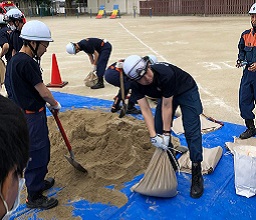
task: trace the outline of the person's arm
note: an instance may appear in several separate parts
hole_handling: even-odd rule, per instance
[[[173,112],[173,96],[172,96],[168,98],[162,98],[162,113],[163,129],[165,131],[170,131],[171,129],[172,118]]]
[[[57,101],[54,98],[52,94],[48,88],[46,87],[44,83],[37,83],[39,84],[35,85],[35,88],[39,93],[42,98],[52,106],[53,106],[57,105]]]
[[[3,44],[2,49],[0,55],[1,59],[8,51],[9,49],[9,44],[8,43],[4,43],[6,44]]]
[[[16,53],[16,50],[14,48],[12,51],[12,55],[13,57]]]
[[[88,56],[91,64],[95,63],[94,62],[94,59],[92,54],[89,54],[87,53]]]
[[[99,53],[95,50],[94,49],[93,58],[93,63],[92,64],[96,66],[98,61],[99,55]]]
[[[144,98],[137,100],[137,101],[140,106],[143,116],[149,132],[150,136],[150,140],[153,145],[158,148],[160,148],[164,150],[167,150],[168,148],[168,144],[165,144],[165,142],[167,143],[168,142],[169,144],[169,140],[170,136],[166,136],[158,134],[156,134],[154,123],[154,119],[148,102],[145,96]]]
[[[156,133],[154,123],[154,119],[148,102],[146,98],[145,97],[136,101],[138,102],[138,103],[140,107],[146,124],[150,135],[150,137],[155,137],[156,135]]]
[[[242,34],[238,44],[238,50],[239,50],[238,54],[238,58],[236,62],[236,66],[237,68],[242,67],[243,63],[242,65],[242,62],[245,61],[245,54],[246,56],[245,52],[244,47],[245,49],[245,42],[243,36],[243,34]]]

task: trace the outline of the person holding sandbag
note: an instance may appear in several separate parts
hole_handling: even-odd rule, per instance
[[[186,139],[190,153],[190,158],[192,162],[192,183],[190,191],[190,196],[193,198],[198,198],[202,196],[204,191],[202,171],[201,170],[201,162],[203,161],[202,148],[202,141],[200,117],[199,117],[202,112],[202,105],[197,85],[192,76],[183,70],[167,62],[161,62],[151,65],[146,57],[143,58],[137,55],[131,55],[125,59],[123,66],[124,74],[133,81],[131,87],[133,92],[140,107],[149,131],[151,143],[156,147],[167,151],[170,144],[170,132],[174,113],[179,105],[181,109]],[[161,99],[156,109],[155,122],[149,105],[149,104],[145,96]]]

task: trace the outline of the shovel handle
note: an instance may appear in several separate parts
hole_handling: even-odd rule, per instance
[[[124,117],[126,113],[126,109],[125,96],[124,80],[123,71],[124,70],[120,69],[120,86],[121,92],[122,104],[123,104],[120,112],[119,117],[120,118]]]
[[[72,153],[72,149],[70,143],[68,139],[61,123],[58,116],[58,111],[56,110],[51,110],[52,115],[53,115],[59,129],[62,136],[67,147],[69,151],[69,153],[73,154]]]
[[[125,92],[124,89],[125,91],[124,86],[124,82],[123,71],[121,68],[120,73],[120,82],[121,96],[123,103],[125,103]]]

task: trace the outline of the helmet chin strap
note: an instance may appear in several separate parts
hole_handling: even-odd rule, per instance
[[[29,49],[31,49],[33,54],[33,58],[36,60],[39,65],[40,69],[41,68],[40,63],[41,59],[42,58],[38,57],[37,53],[40,42],[38,41],[36,41],[36,45],[35,50],[30,43],[29,41],[27,45],[31,48]]]

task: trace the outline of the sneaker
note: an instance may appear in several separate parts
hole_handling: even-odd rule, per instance
[[[37,196],[33,198],[29,198],[29,196],[26,200],[26,204],[27,208],[38,208],[43,209],[47,210],[45,209],[50,209],[58,205],[58,200],[54,198],[49,198],[45,196],[44,196],[41,194],[37,195]]]
[[[256,129],[254,128],[250,128],[252,129],[246,129],[246,131],[245,131],[241,134],[240,134],[239,138],[242,139],[247,139],[254,136],[256,133]]]
[[[141,114],[142,113],[141,110],[135,108],[135,107],[131,107],[133,108],[127,109],[126,114]]]
[[[51,188],[53,187],[51,186],[53,186],[55,182],[54,178],[48,177],[50,178],[45,179],[44,181],[45,185],[43,189],[41,190],[44,191],[45,191]]]

